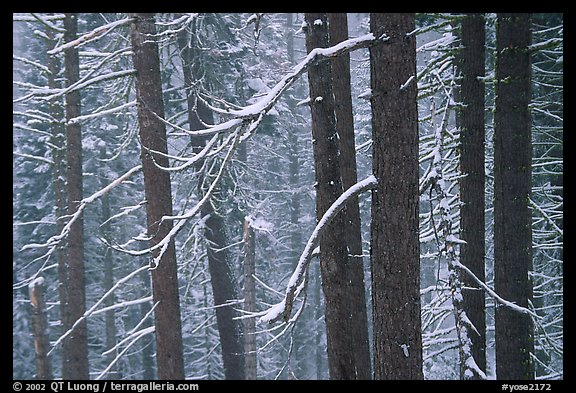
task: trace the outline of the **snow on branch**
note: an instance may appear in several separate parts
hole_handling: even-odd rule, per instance
[[[132,278],[136,276],[143,271],[147,270],[149,266],[145,265],[133,271],[115,283],[96,303],[79,318],[72,324],[71,328],[58,338],[54,343],[52,349],[48,353],[49,356],[55,348],[67,337],[68,337],[79,324],[97,311],[97,307],[104,302],[105,299],[109,296],[121,285],[128,281]]]
[[[78,123],[85,121],[115,113],[131,107],[136,105],[136,101],[134,100],[119,106],[105,110],[98,111],[93,113],[81,116],[76,117],[71,119],[67,122],[68,125]]]
[[[144,255],[160,249],[159,253],[151,260],[149,269],[153,270],[156,269],[163,255],[167,249],[170,242],[189,220],[196,215],[204,204],[208,203],[213,191],[222,178],[225,167],[230,160],[239,144],[242,134],[241,130],[237,130],[233,135],[234,139],[230,145],[226,155],[222,162],[215,178],[201,200],[194,206],[182,214],[162,217],[162,221],[167,220],[176,220],[178,221],[170,230],[166,236],[153,246],[140,250],[130,250],[122,247],[112,246],[117,250],[135,256]],[[248,129],[249,123],[245,122],[244,127]]]
[[[21,252],[28,249],[50,247],[51,249],[47,255],[51,254],[60,241],[67,236],[73,223],[78,219],[88,204],[93,202],[107,193],[130,177],[134,174],[142,169],[142,165],[138,165],[130,170],[106,186],[87,198],[82,199],[76,211],[66,225],[65,225],[60,234],[53,236],[44,244],[28,244],[22,247]]]
[[[309,67],[318,63],[361,48],[367,48],[379,42],[384,42],[388,40],[387,36],[376,37],[371,33],[356,38],[352,38],[341,42],[336,45],[325,48],[315,48],[298,64],[258,101],[252,104],[239,109],[217,109],[217,113],[232,115],[232,119],[223,122],[204,129],[192,131],[168,123],[170,126],[194,136],[209,135],[231,130],[241,125],[246,121],[250,121],[261,120],[263,115],[269,112],[274,106],[280,97]]]
[[[469,276],[500,304],[520,313],[529,315],[535,319],[539,318],[537,314],[531,310],[504,299],[491,289],[481,280],[469,269],[464,265],[462,265],[459,261],[455,261],[455,266],[467,273]]]
[[[297,265],[289,281],[284,299],[267,310],[260,314],[259,322],[265,322],[272,323],[282,318],[284,321],[288,322],[290,317],[294,300],[301,290],[305,275],[314,251],[319,240],[320,234],[344,207],[347,201],[361,193],[376,187],[377,179],[372,175],[352,186],[341,195],[330,207],[324,214],[316,226],[309,239],[300,257]]]
[[[66,43],[57,47],[56,47],[46,53],[53,55],[61,52],[69,48],[82,46],[87,43],[92,41],[103,37],[117,27],[125,25],[131,23],[135,18],[126,18],[116,21],[115,21],[99,27],[89,32],[84,34],[75,40]]]

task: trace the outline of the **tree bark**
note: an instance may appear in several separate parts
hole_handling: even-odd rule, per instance
[[[49,339],[47,331],[48,326],[47,321],[44,298],[43,279],[39,277],[29,285],[29,291],[32,313],[32,326],[34,338],[34,342],[36,365],[36,380],[49,380],[53,379],[50,361],[47,355],[49,344]]]
[[[522,307],[528,307],[532,300],[532,286],[529,273],[532,268],[532,250],[531,211],[529,207],[529,199],[531,191],[531,115],[529,109],[531,98],[531,61],[528,49],[531,43],[531,14],[498,14],[496,30],[497,46],[496,71],[496,92],[494,128],[494,214],[495,290],[498,295]],[[531,356],[534,352],[532,317],[503,307],[497,307],[495,315],[496,353],[496,375],[498,379],[517,380],[534,380],[534,367]]]
[[[457,64],[462,77],[458,100],[461,104],[457,112],[461,140],[460,163],[462,177],[460,181],[460,199],[462,203],[460,210],[460,219],[461,239],[467,243],[460,245],[460,262],[471,270],[480,280],[485,281],[485,141],[484,113],[485,109],[485,88],[482,79],[485,74],[485,24],[483,14],[467,14],[462,21],[461,30],[461,43],[462,47]],[[486,373],[486,341],[485,294],[468,275],[462,275],[462,307],[476,331],[469,331],[469,336],[472,343],[471,353],[478,367]]]
[[[374,347],[374,379],[422,379],[422,347],[420,309],[420,279],[418,202],[419,198],[418,181],[418,150],[416,64],[416,39],[414,34],[415,24],[415,14],[383,14],[373,13],[370,17],[371,32],[376,36],[387,34],[389,41],[377,44],[370,48],[373,157],[373,172],[379,183],[372,194],[371,256]]]
[[[353,314],[351,307],[352,295],[349,284],[348,253],[346,242],[345,220],[343,215],[339,215],[326,228],[320,237],[320,260],[322,283],[325,300],[325,314],[329,371],[330,379],[358,379],[358,370],[355,362],[352,318]],[[343,191],[340,171],[338,138],[334,113],[334,100],[332,88],[331,69],[329,61],[311,66],[308,72],[312,121],[313,152],[316,178],[316,215],[318,221]],[[308,53],[314,49],[328,46],[327,14],[319,13],[306,13],[306,45]]]
[[[351,316],[354,345],[354,353],[358,379],[366,380],[372,377],[366,303],[360,212],[358,198],[355,196],[348,201],[345,208],[346,241],[348,248],[349,278],[351,289]],[[351,90],[350,63],[350,55],[348,52],[331,60],[332,81],[335,106],[336,130],[338,135],[340,153],[339,158],[343,189],[345,190],[357,183],[356,151]],[[348,39],[348,22],[346,13],[328,13],[328,22],[330,47]]]
[[[65,322],[65,326],[71,327],[86,312],[83,240],[83,213],[79,218],[71,225],[68,237],[67,301]],[[66,127],[67,155],[67,173],[68,215],[74,215],[83,196],[82,143],[81,127],[79,123],[71,124],[67,122]],[[88,351],[86,320],[82,320],[64,342],[64,365],[62,375],[63,379],[85,380],[89,379]],[[76,47],[65,49],[64,56],[66,86],[70,86],[79,80],[80,68],[78,52]],[[80,92],[76,90],[67,93],[65,97],[66,101],[65,109],[67,121],[81,115],[81,105]],[[66,13],[64,21],[64,42],[76,40],[78,27],[77,14]]]
[[[220,338],[225,378],[232,380],[240,380],[245,379],[245,361],[241,322],[235,318],[239,316],[233,305],[223,306],[226,302],[237,299],[237,292],[234,282],[234,277],[230,264],[230,257],[227,247],[227,239],[224,219],[213,206],[217,204],[218,194],[222,192],[220,187],[215,187],[214,196],[200,209],[202,217],[206,217],[204,235],[206,239],[208,264],[211,280],[212,291],[216,308],[216,318]],[[194,87],[196,77],[201,72],[195,68],[194,40],[190,44],[185,34],[181,34],[178,39],[180,48],[182,52],[182,61],[185,87]],[[187,98],[188,108],[188,119],[190,130],[196,130],[204,128],[203,123],[213,124],[212,113],[203,102],[196,100],[194,92],[190,91]],[[198,153],[204,146],[207,140],[203,137],[192,137],[193,152]],[[202,185],[205,178],[210,178],[210,173],[199,175],[198,192],[201,198],[205,191]],[[199,172],[204,164],[202,159],[194,166]]]
[[[254,277],[255,273],[255,233],[254,229],[251,225],[251,220],[246,217],[244,225],[244,310],[248,313],[252,313],[256,311],[256,298],[255,281]],[[245,318],[243,323],[245,363],[245,378],[248,380],[255,380],[257,376],[256,329],[254,318]]]
[[[48,102],[48,111],[53,121],[50,125],[50,142],[53,165],[54,214],[56,218],[56,234],[62,233],[65,225],[64,217],[67,213],[67,185],[66,178],[67,174],[66,141],[66,132],[64,122],[65,117],[64,108],[64,100],[60,99],[53,99]],[[66,310],[68,302],[68,286],[67,282],[68,270],[67,248],[65,242],[61,242],[57,247],[55,254],[58,272],[58,290],[60,306],[61,334],[65,333],[70,327]],[[62,89],[62,84],[58,77],[62,70],[62,66],[59,56],[47,55],[48,65],[48,88],[53,89]],[[48,27],[45,31],[47,38],[47,51],[54,49],[57,44],[55,32]],[[68,351],[68,341],[63,344],[64,349],[62,353],[62,368],[65,367]]]
[[[165,125],[156,116],[163,118],[164,114],[158,45],[155,40],[156,28],[153,14],[130,14],[134,19],[132,30],[133,62],[137,72],[136,85],[140,142],[142,143],[141,156],[144,178],[148,232],[151,247],[157,244],[172,230],[172,222],[161,218],[172,215],[172,199],[169,173],[160,169],[155,165],[168,166],[169,162],[166,156],[154,152],[167,153],[167,141]],[[172,239],[156,266],[151,266],[153,301],[160,304],[155,308],[155,331],[156,339],[158,378],[162,380],[173,379],[184,379],[183,353],[176,255],[174,239]],[[155,250],[152,254],[152,258],[158,258],[160,250]]]

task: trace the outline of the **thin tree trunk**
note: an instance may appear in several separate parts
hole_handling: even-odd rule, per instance
[[[480,280],[485,281],[485,138],[484,114],[485,108],[485,89],[483,79],[485,72],[485,23],[483,14],[467,14],[462,21],[461,30],[461,42],[462,48],[457,63],[462,79],[459,91],[461,106],[457,113],[460,131],[461,150],[460,155],[460,166],[463,176],[460,181],[460,199],[462,203],[460,210],[460,218],[461,238],[467,243],[460,245],[460,262],[471,270]],[[462,307],[475,330],[468,332],[472,344],[471,353],[478,367],[486,373],[486,341],[485,296],[484,291],[478,288],[468,275],[462,275]],[[464,371],[461,367],[461,379]]]
[[[68,237],[68,257],[67,288],[68,302],[65,308],[67,316],[65,320],[69,327],[83,316],[86,310],[83,244],[83,214],[71,225]],[[76,212],[79,203],[83,197],[82,143],[81,127],[79,123],[66,123],[67,154],[67,174],[68,214],[72,215]],[[63,379],[85,380],[89,379],[87,332],[86,320],[82,320],[64,342],[65,362],[62,375]],[[78,52],[77,48],[73,47],[65,50],[64,55],[66,85],[70,86],[79,80],[80,68]],[[80,91],[76,90],[66,93],[66,104],[65,108],[67,121],[81,115]],[[65,42],[76,40],[78,27],[77,14],[65,14],[64,25],[65,30],[64,37]]]
[[[233,305],[222,306],[226,303],[237,298],[237,293],[233,273],[230,266],[230,257],[227,247],[227,239],[224,219],[213,207],[217,204],[218,194],[222,192],[220,187],[215,187],[213,198],[201,208],[201,217],[206,217],[204,234],[206,239],[208,263],[215,306],[220,306],[215,309],[222,351],[224,373],[226,379],[237,380],[245,379],[245,361],[241,322],[235,318],[239,316]],[[194,91],[190,91],[187,98],[189,127],[192,131],[204,128],[203,123],[213,124],[212,114],[205,104],[195,99]],[[184,81],[186,87],[193,87],[198,71],[193,66],[194,55],[193,51],[194,45],[188,42],[186,35],[181,33],[178,39],[182,53]],[[205,137],[192,137],[193,152],[199,152],[204,146],[206,141]],[[203,195],[205,191],[202,185],[205,178],[210,178],[210,173],[200,175],[198,187],[199,195]],[[199,172],[204,164],[202,159],[194,166]]]
[[[357,373],[356,379],[368,379],[372,378],[366,302],[360,213],[358,197],[354,196],[347,203],[345,209],[346,240],[349,256],[349,278],[351,289],[351,307],[352,335]],[[351,92],[350,63],[350,56],[348,52],[331,60],[333,90],[335,106],[336,128],[339,137],[340,161],[340,167],[343,189],[347,189],[357,183],[357,169],[353,114]],[[346,13],[328,13],[328,20],[330,47],[348,39],[348,22]]]
[[[352,317],[353,313],[351,308],[352,295],[349,283],[348,254],[344,216],[339,214],[320,236],[320,262],[323,288],[325,299],[325,315],[329,371],[331,379],[358,379],[358,370],[355,362]],[[318,221],[332,204],[343,192],[340,170],[338,138],[334,113],[334,99],[332,90],[331,69],[329,61],[310,66],[308,74],[312,120],[313,149],[316,178],[316,213]],[[329,46],[328,38],[327,17],[325,13],[306,13],[306,45],[308,53],[314,49]]]
[[[494,208],[495,290],[498,295],[522,307],[529,307],[532,300],[532,286],[529,274],[532,268],[532,247],[531,214],[529,199],[531,191],[531,115],[529,109],[531,98],[531,62],[528,48],[531,42],[531,14],[498,14],[496,31],[497,43],[496,74],[496,106],[494,124]],[[529,315],[517,312],[506,307],[497,307],[495,315],[496,353],[496,375],[498,379],[515,380],[534,380],[534,366],[531,357],[534,351],[532,319]]]
[[[389,41],[370,47],[373,157],[373,172],[379,183],[372,194],[371,250],[374,350],[374,379],[423,379],[420,303],[420,281],[418,201],[418,150],[416,64],[416,39],[414,34],[415,24],[415,14],[383,14],[373,13],[370,17],[371,32],[376,36],[387,34]]]
[[[158,45],[155,40],[156,28],[153,14],[130,14],[135,19],[132,25],[133,62],[137,72],[136,85],[140,141],[142,145],[141,156],[144,178],[148,232],[151,247],[157,244],[172,230],[172,222],[161,218],[172,215],[172,202],[170,174],[160,169],[155,165],[168,166],[167,156],[153,152],[167,153],[167,141],[165,125],[156,116],[163,118],[164,114]],[[155,309],[155,326],[158,378],[162,380],[171,379],[184,379],[184,368],[176,254],[174,240],[172,238],[157,265],[151,266],[153,301],[160,304]],[[156,259],[159,255],[159,249],[152,252],[152,258]]]
[[[47,331],[47,321],[44,298],[44,293],[43,278],[38,277],[29,286],[29,293],[32,311],[32,326],[34,338],[34,342],[36,365],[36,380],[49,380],[53,379],[50,361],[47,355],[49,344],[49,339]]]
[[[246,217],[244,225],[244,311],[248,313],[254,313],[256,310],[256,300],[255,281],[254,277],[255,273],[255,233],[254,229],[251,225],[251,220]],[[257,378],[256,327],[254,318],[247,318],[243,320],[244,322],[244,331],[245,377],[248,380],[253,380]]]
[[[103,258],[104,272],[104,280],[103,285],[105,293],[111,289],[114,283],[114,265],[112,255],[112,248],[106,247]],[[110,195],[107,194],[102,197],[102,220],[105,224],[102,224],[102,235],[107,244],[111,244],[112,240],[111,226],[109,220],[111,216],[110,205]],[[116,336],[115,313],[115,309],[109,309],[105,314],[106,351],[116,346]],[[115,297],[113,293],[105,299],[105,307],[111,307],[115,302]],[[108,379],[119,379],[116,365],[108,374]],[[117,354],[115,350],[107,356],[107,362],[112,362]],[[101,179],[102,189],[107,183],[104,177]]]

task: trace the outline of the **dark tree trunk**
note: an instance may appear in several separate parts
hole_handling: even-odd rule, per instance
[[[154,37],[156,30],[153,14],[130,14],[135,19],[132,25],[133,62],[137,73],[136,86],[140,139],[142,146],[141,155],[144,177],[148,231],[151,247],[159,243],[172,229],[172,221],[162,220],[162,216],[172,216],[172,203],[170,174],[160,169],[155,165],[168,166],[168,157],[150,151],[167,152],[166,130],[163,122],[155,116],[164,117],[164,111],[158,47]],[[184,379],[183,353],[176,256],[174,239],[172,239],[156,266],[152,266],[152,290],[154,303],[160,302],[155,311],[156,358],[159,380]],[[158,249],[152,253],[152,258],[157,258],[160,254]]]
[[[249,219],[245,219],[244,228],[244,310],[248,313],[252,313],[256,311],[256,298],[255,281],[254,277],[255,273],[255,232]],[[254,318],[246,318],[243,325],[244,329],[245,376],[246,380],[254,380],[257,376],[256,329]]]
[[[204,235],[206,239],[208,263],[215,306],[220,306],[215,310],[222,351],[224,373],[226,379],[235,380],[245,379],[245,367],[244,348],[241,322],[235,318],[239,316],[233,305],[225,306],[221,305],[237,298],[237,292],[234,282],[234,278],[230,263],[225,223],[223,218],[214,207],[217,203],[218,195],[221,191],[220,187],[215,187],[213,196],[201,209],[201,217],[206,217]],[[203,123],[213,124],[212,114],[205,104],[195,98],[195,93],[190,91],[187,98],[188,102],[188,119],[190,130],[204,129]],[[186,87],[189,88],[195,84],[195,77],[199,72],[194,65],[195,56],[194,51],[195,45],[193,40],[190,44],[185,34],[181,34],[178,39],[182,53],[184,81]],[[207,140],[203,137],[192,137],[193,152],[198,153],[204,146]],[[208,181],[211,174],[201,174],[198,185],[198,191],[201,198],[206,190],[202,186],[206,176]],[[200,160],[196,165],[196,170],[200,171],[204,161]]]
[[[531,98],[531,60],[528,48],[531,43],[530,14],[498,14],[496,31],[497,43],[496,74],[496,94],[494,128],[494,206],[495,290],[498,295],[522,307],[528,307],[532,300],[532,287],[529,273],[532,268],[532,250],[531,211],[529,207],[529,199],[531,191],[531,115],[529,109]],[[532,319],[529,315],[515,311],[503,306],[498,306],[495,315],[496,353],[496,375],[498,379],[515,380],[528,380],[534,378],[534,366],[530,355],[534,352]]]
[[[340,213],[324,230],[320,237],[320,260],[322,283],[325,300],[325,315],[329,371],[331,379],[358,379],[358,373],[355,361],[354,349],[352,314],[352,295],[349,284],[348,251],[346,244],[345,218]],[[332,204],[342,193],[342,184],[340,171],[338,138],[334,113],[334,99],[332,89],[331,69],[329,61],[312,65],[308,72],[312,126],[313,150],[316,179],[316,215],[318,221]],[[306,45],[308,53],[316,48],[320,48],[329,46],[326,14],[316,13],[306,13]]]
[[[349,278],[351,289],[351,303],[350,308],[354,345],[354,353],[357,372],[357,379],[371,379],[372,375],[371,369],[370,346],[368,335],[368,328],[364,274],[360,211],[357,195],[346,204],[345,211],[346,240],[349,256]],[[336,129],[339,139],[340,154],[339,158],[343,189],[347,189],[358,182],[357,175],[356,154],[350,78],[350,56],[348,52],[331,60],[333,93],[335,105]],[[328,22],[330,47],[348,39],[348,22],[346,13],[328,13]]]
[[[86,312],[83,243],[83,218],[82,213],[70,227],[68,239],[67,299],[65,325],[71,327]],[[80,123],[67,123],[66,128],[67,152],[67,174],[68,214],[72,215],[76,212],[83,195],[82,148],[82,139]],[[82,320],[64,342],[64,365],[62,375],[63,379],[85,380],[89,379],[88,352],[86,320]],[[70,86],[79,80],[80,69],[78,52],[77,48],[67,48],[64,53],[66,86]],[[81,115],[80,91],[76,90],[66,94],[66,103],[65,108],[67,121]],[[76,14],[66,14],[64,21],[65,32],[64,37],[65,42],[70,42],[77,38],[78,23]]]
[[[373,13],[370,17],[371,32],[376,36],[386,34],[390,40],[370,47],[373,157],[373,172],[379,183],[372,195],[371,252],[374,349],[374,379],[422,379],[422,345],[420,311],[420,269],[418,227],[418,151],[416,61],[416,36],[410,33],[415,29],[415,14],[381,14]]]
[[[460,181],[460,198],[462,203],[460,215],[461,238],[467,243],[460,246],[460,262],[471,270],[480,280],[485,281],[485,151],[484,143],[485,133],[484,119],[485,103],[485,91],[483,79],[485,72],[485,23],[483,14],[467,14],[462,21],[461,30],[461,42],[462,48],[457,63],[462,79],[459,93],[461,106],[457,113],[460,130],[461,147],[460,158],[460,165],[463,176]],[[468,275],[461,275],[463,287],[462,292],[462,307],[477,332],[469,330],[468,334],[472,344],[471,353],[480,370],[486,372],[486,332],[485,309],[485,294]]]
[[[47,330],[48,326],[45,308],[43,278],[38,278],[29,285],[29,293],[32,312],[32,326],[34,338],[34,342],[36,369],[36,380],[49,380],[53,379],[50,360],[47,355],[49,344],[49,338]]]
[[[50,142],[53,165],[53,169],[54,213],[56,220],[56,234],[62,233],[65,225],[64,217],[67,213],[67,198],[66,179],[67,175],[66,140],[66,132],[64,122],[65,117],[64,110],[64,100],[60,99],[53,99],[48,102],[48,109],[53,121],[50,125]],[[61,334],[65,333],[70,327],[68,320],[66,309],[68,302],[67,294],[68,290],[67,278],[68,272],[67,248],[65,243],[61,242],[57,247],[55,254],[58,268],[58,290],[60,306],[61,326]],[[48,88],[53,89],[62,89],[62,84],[58,77],[61,72],[62,65],[59,56],[48,56]],[[47,51],[54,49],[57,43],[54,30],[46,29],[47,41]],[[68,341],[65,341],[62,356],[62,367],[65,367],[68,351]]]

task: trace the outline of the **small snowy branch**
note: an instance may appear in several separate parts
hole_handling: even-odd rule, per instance
[[[410,84],[412,82],[415,80],[415,75],[412,75],[405,83],[400,86],[400,91],[404,91]]]
[[[96,112],[86,115],[76,117],[68,120],[67,124],[69,125],[85,121],[104,116],[119,112],[125,109],[137,105],[135,100],[125,104],[109,109]]]
[[[61,52],[69,48],[82,46],[83,45],[94,40],[101,38],[116,28],[130,23],[135,19],[132,18],[126,18],[121,20],[115,21],[99,27],[81,36],[75,40],[69,42],[59,46],[47,52],[49,54],[53,55]]]
[[[455,266],[465,272],[479,285],[491,296],[500,304],[509,308],[514,311],[532,316],[534,319],[538,319],[538,315],[533,312],[527,308],[518,305],[512,302],[506,300],[501,297],[494,291],[490,288],[481,280],[468,268],[457,261],[455,261]]]
[[[48,353],[49,356],[53,351],[65,338],[69,336],[78,325],[84,320],[96,312],[97,307],[120,286],[143,271],[148,269],[147,264],[130,273],[115,283],[96,303],[79,318],[73,324],[70,329],[57,339],[52,348]]]
[[[55,163],[50,159],[43,157],[26,154],[22,153],[14,152],[14,155],[17,156],[31,159],[36,160],[52,165]]]
[[[285,297],[282,301],[263,313],[258,322],[264,322],[273,323],[281,318],[287,322],[290,318],[293,302],[299,292],[298,288],[303,284],[304,278],[314,250],[319,240],[320,234],[324,229],[336,216],[344,207],[347,201],[361,193],[376,187],[377,179],[372,175],[367,178],[359,182],[352,186],[337,199],[324,214],[316,226],[307,243],[299,259],[299,261],[290,279],[287,287]]]
[[[81,201],[76,211],[66,225],[65,225],[60,234],[52,237],[44,244],[29,244],[22,247],[21,251],[34,248],[52,247],[52,249],[49,253],[59,244],[59,242],[67,236],[73,223],[80,217],[87,205],[93,202],[107,193],[130,177],[135,173],[141,170],[143,166],[138,165],[127,172],[97,192]]]
[[[91,315],[95,315],[109,311],[119,308],[123,308],[126,307],[143,303],[149,302],[153,300],[153,296],[149,296],[149,297],[142,298],[130,301],[127,301],[120,303],[115,304],[98,310],[92,313],[94,314]]]

